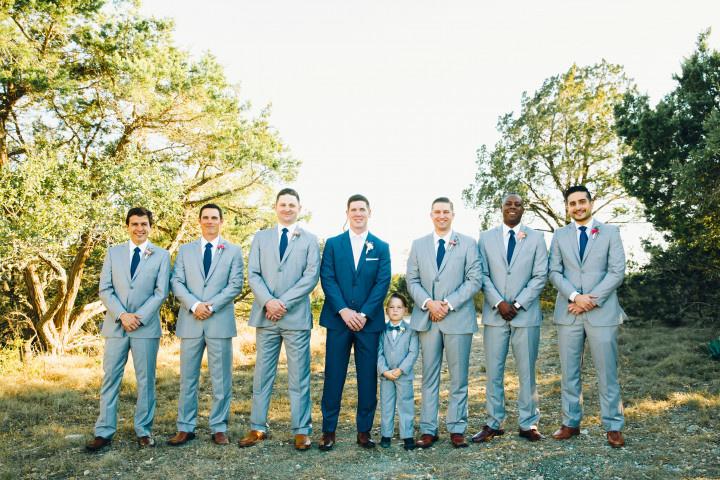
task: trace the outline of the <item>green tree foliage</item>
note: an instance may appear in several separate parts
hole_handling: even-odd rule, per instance
[[[616,110],[618,134],[632,150],[623,158],[621,177],[627,191],[643,203],[647,217],[657,229],[663,232],[668,243],[667,247],[651,246],[652,260],[629,284],[626,294],[638,311],[648,312],[670,323],[677,324],[688,318],[717,318],[720,308],[720,214],[717,207],[720,196],[720,61],[720,52],[708,48],[707,41],[709,31],[700,35],[695,52],[682,63],[681,73],[674,76],[678,86],[652,108],[646,95],[628,94]]]
[[[133,3],[71,0],[53,2],[0,0],[0,205],[0,279],[6,298],[0,305],[0,312],[7,325],[23,320],[21,330],[37,338],[40,347],[60,353],[82,345],[86,322],[104,310],[96,295],[98,268],[108,244],[125,238],[123,219],[128,207],[143,204],[158,215],[153,241],[175,251],[180,243],[197,234],[198,206],[211,201],[222,204],[227,210],[225,236],[242,243],[260,226],[267,224],[269,209],[250,205],[270,205],[273,185],[293,178],[298,168],[269,124],[267,110],[252,118],[235,87],[228,83],[221,66],[209,54],[195,61],[173,44],[171,22],[140,16]]]
[[[631,213],[628,196],[622,186],[618,175],[622,156],[627,153],[626,148],[618,139],[614,129],[613,109],[622,99],[625,92],[634,91],[633,83],[625,76],[622,67],[603,62],[587,67],[572,66],[567,72],[546,79],[540,89],[532,95],[522,94],[520,115],[509,113],[499,118],[497,127],[500,137],[492,152],[485,144],[477,151],[477,171],[474,182],[463,192],[467,204],[479,208],[486,229],[498,209],[502,196],[509,192],[518,192],[525,198],[525,208],[534,215],[547,231],[563,226],[569,221],[560,192],[573,185],[586,184],[596,197],[595,210],[611,209],[610,219],[624,219]]]

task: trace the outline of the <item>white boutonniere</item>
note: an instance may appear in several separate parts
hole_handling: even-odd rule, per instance
[[[300,237],[301,233],[300,229],[296,228],[293,232],[292,237],[291,235],[291,240],[295,240],[296,238]]]
[[[451,239],[448,243],[448,251],[457,246],[458,242],[457,238],[453,239]]]
[[[401,334],[405,332],[406,329],[404,325],[401,325],[400,328],[399,332],[401,333]]]
[[[151,255],[153,254],[153,251],[150,247],[146,248],[144,254],[143,253],[143,258],[146,259]]]
[[[365,242],[366,251],[366,255],[374,248],[374,244],[372,242],[368,241]]]
[[[516,236],[518,240],[518,242],[522,241],[527,236],[525,232],[520,231]]]
[[[591,234],[593,241],[597,237],[599,233],[599,229],[596,227],[595,227],[591,230]]]

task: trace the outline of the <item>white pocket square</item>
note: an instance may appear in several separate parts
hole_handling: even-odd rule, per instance
[[[376,258],[366,258],[366,261],[377,261],[380,259]]]

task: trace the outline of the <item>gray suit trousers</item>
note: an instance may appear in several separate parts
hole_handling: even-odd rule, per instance
[[[581,371],[585,340],[587,336],[598,379],[602,422],[606,431],[621,431],[624,425],[624,417],[617,372],[617,345],[618,325],[604,326],[594,326],[578,317],[575,323],[568,325],[557,325],[558,338],[562,375],[562,408],[563,424],[570,427],[579,427],[582,417],[582,388]]]
[[[389,380],[381,376],[380,381],[381,427],[381,436],[391,438],[393,435],[396,404],[399,418],[399,430],[400,438],[405,439],[414,437],[414,401],[413,380],[413,376],[402,375],[398,380],[394,381]]]
[[[137,437],[150,436],[152,428],[156,404],[155,389],[156,359],[159,347],[159,338],[140,338],[124,336],[126,337],[106,337],[105,342],[105,349],[103,361],[104,375],[100,393],[100,412],[95,425],[95,435],[105,438],[111,438],[116,431],[118,403],[121,384],[128,357],[128,352],[132,351],[133,363],[135,369],[137,389],[137,399],[134,420],[134,426]]]
[[[438,435],[439,395],[440,377],[443,353],[445,351],[450,377],[450,384],[448,406],[446,417],[446,425],[448,433],[465,433],[467,428],[468,406],[468,378],[469,360],[473,334],[446,334],[440,331],[438,323],[432,322],[430,330],[418,332],[422,355],[422,367],[423,371],[422,388],[422,404],[420,420],[420,434]]]
[[[179,397],[177,427],[178,431],[194,432],[196,426],[198,405],[198,388],[202,358],[206,345],[213,393],[212,405],[209,417],[209,424],[211,433],[226,432],[229,418],[232,394],[232,338],[215,338],[199,337],[197,338],[182,338],[181,343],[180,399]]]
[[[504,375],[506,359],[511,344],[519,379],[518,409],[519,425],[521,429],[526,430],[537,426],[540,415],[538,405],[538,394],[536,384],[535,365],[538,353],[540,334],[540,327],[512,327],[509,322],[502,326],[484,325],[483,338],[487,378],[486,395],[486,408],[488,416],[486,424],[493,429],[500,429],[506,416],[504,389]]]
[[[310,435],[312,431],[310,388],[310,330],[287,330],[275,325],[268,327],[257,327],[256,332],[256,363],[254,371],[252,406],[250,420],[252,430],[267,431],[268,427],[267,420],[269,406],[276,374],[281,347],[284,341],[287,358],[288,383],[291,417],[291,427],[293,434],[303,434]]]

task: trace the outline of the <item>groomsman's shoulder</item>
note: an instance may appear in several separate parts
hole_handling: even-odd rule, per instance
[[[389,244],[381,239],[375,235],[369,232],[368,237],[368,241],[371,241],[376,244],[375,248],[381,247],[384,249],[389,249]]]
[[[478,243],[477,242],[474,238],[464,234],[458,232],[454,232],[452,237],[457,237],[458,241],[458,243],[465,243],[471,245],[475,245]]]

